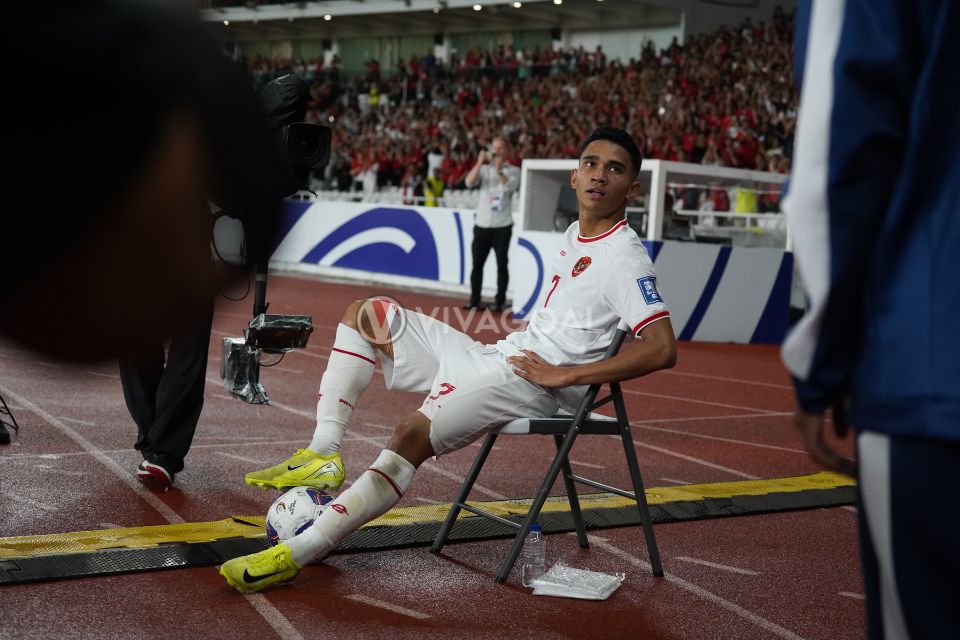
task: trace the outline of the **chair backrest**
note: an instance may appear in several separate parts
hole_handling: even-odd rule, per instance
[[[582,421],[595,407],[595,401],[602,384],[598,383],[590,386],[582,399],[574,418],[575,421]],[[617,354],[626,337],[627,333],[624,329],[618,329],[611,343],[604,354],[604,360],[608,359]]]

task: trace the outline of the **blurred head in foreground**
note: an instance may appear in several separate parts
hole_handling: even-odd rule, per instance
[[[44,4],[42,10],[19,10],[14,50],[31,51],[30,71],[12,80],[13,145],[7,149],[13,169],[0,242],[0,331],[34,349],[68,359],[96,359],[138,354],[144,345],[187,324],[225,282],[214,272],[210,258],[211,201],[245,222],[252,261],[263,255],[271,242],[282,195],[275,188],[267,127],[249,82],[196,19],[174,3],[100,0],[79,3],[57,1]]]

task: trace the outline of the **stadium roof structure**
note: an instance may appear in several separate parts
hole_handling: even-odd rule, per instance
[[[204,21],[221,22],[230,30],[230,39],[266,38],[343,37],[404,34],[457,33],[487,31],[564,29],[621,29],[679,25],[682,19],[681,3],[659,0],[562,0],[560,5],[554,0],[413,0],[325,0],[318,2],[302,2],[269,4],[252,1],[239,4],[215,1],[200,12]]]

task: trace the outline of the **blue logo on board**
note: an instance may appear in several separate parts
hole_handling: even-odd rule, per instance
[[[326,237],[304,256],[302,263],[317,264],[326,257],[332,266],[435,280],[439,279],[439,259],[435,238],[425,219],[414,210],[382,207],[369,210],[347,222]]]
[[[640,288],[645,301],[649,305],[663,303],[663,299],[657,289],[656,284],[656,278],[652,276],[646,276],[637,279],[637,283]]]

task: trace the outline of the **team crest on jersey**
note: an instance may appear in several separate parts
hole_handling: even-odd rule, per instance
[[[577,261],[572,270],[572,277],[576,277],[583,273],[592,262],[592,259],[588,256],[584,256]]]
[[[645,301],[649,305],[663,303],[663,300],[656,286],[656,278],[652,276],[646,276],[637,279],[637,283],[640,288]]]

